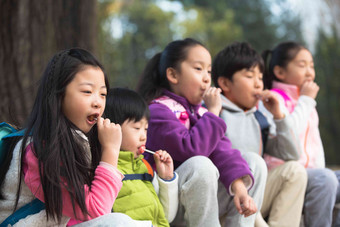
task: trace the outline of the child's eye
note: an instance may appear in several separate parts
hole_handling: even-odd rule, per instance
[[[92,92],[88,90],[84,90],[86,91],[83,91],[83,93],[90,94]]]
[[[201,71],[202,69],[203,68],[197,67],[195,67],[196,70]]]
[[[302,68],[306,67],[306,64],[302,63],[298,64],[298,66]]]
[[[108,94],[105,93],[101,94],[102,96],[106,97],[107,95]]]

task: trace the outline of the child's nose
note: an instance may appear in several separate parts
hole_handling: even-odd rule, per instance
[[[207,72],[206,72],[203,77],[203,81],[206,83],[209,83],[211,78],[210,79],[210,74]]]
[[[146,133],[144,132],[142,133],[141,134],[141,138],[140,136],[141,141],[145,141],[146,139]]]
[[[255,80],[254,84],[256,88],[260,88],[262,84],[262,80],[258,78],[255,78]]]
[[[100,99],[101,98],[96,96],[93,98],[92,105],[94,108],[101,108],[103,105],[103,101]]]
[[[315,72],[314,73],[314,68],[310,67],[308,67],[306,72],[306,76],[309,77],[313,77]]]

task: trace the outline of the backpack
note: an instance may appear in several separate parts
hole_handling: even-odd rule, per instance
[[[3,166],[6,159],[9,155],[9,152],[12,147],[11,145],[14,140],[24,135],[24,130],[19,131],[9,124],[5,122],[1,122],[3,123],[0,123],[0,166]],[[45,207],[44,203],[37,199],[34,199],[33,201],[25,205],[16,211],[8,217],[1,223],[0,222],[0,227],[11,225],[13,225],[19,221],[19,220],[24,218],[29,215],[35,214],[39,212],[44,209],[45,209]]]
[[[258,110],[257,109],[254,113],[254,115],[256,119],[260,126],[261,131],[262,143],[262,150],[263,150],[262,154],[264,154],[264,151],[266,144],[269,133],[269,126],[270,126],[268,121],[266,117]]]

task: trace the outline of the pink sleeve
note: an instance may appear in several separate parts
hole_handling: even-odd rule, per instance
[[[108,168],[105,164],[102,163],[96,167],[94,179],[92,182],[91,186],[84,184],[85,196],[85,203],[90,216],[85,217],[76,203],[75,206],[75,210],[78,220],[92,219],[105,214],[110,213],[114,202],[122,186],[122,181],[123,175],[116,169],[112,165],[112,168]],[[38,165],[38,161],[32,150],[32,146],[28,146],[26,149],[23,166],[24,178],[26,184],[34,195],[40,200],[44,202],[44,196],[40,180]],[[63,215],[70,217],[75,219],[70,195],[65,188],[62,187],[63,211],[62,210]]]

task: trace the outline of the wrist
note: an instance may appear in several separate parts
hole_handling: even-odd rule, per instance
[[[285,117],[284,113],[280,112],[282,113],[279,113],[273,114],[274,119],[276,120],[280,120],[284,118]]]
[[[209,112],[213,113],[214,115],[219,116],[220,111],[221,110],[216,108],[212,108],[208,110],[210,111]]]
[[[117,167],[118,161],[118,157],[119,151],[116,152],[115,150],[111,148],[112,149],[102,149],[102,152],[101,161],[108,163],[114,166],[115,167]]]
[[[172,176],[173,177],[169,176],[164,178],[163,177],[159,177],[164,181],[165,181],[169,182],[174,180],[175,178],[176,180],[176,176],[173,171]]]

